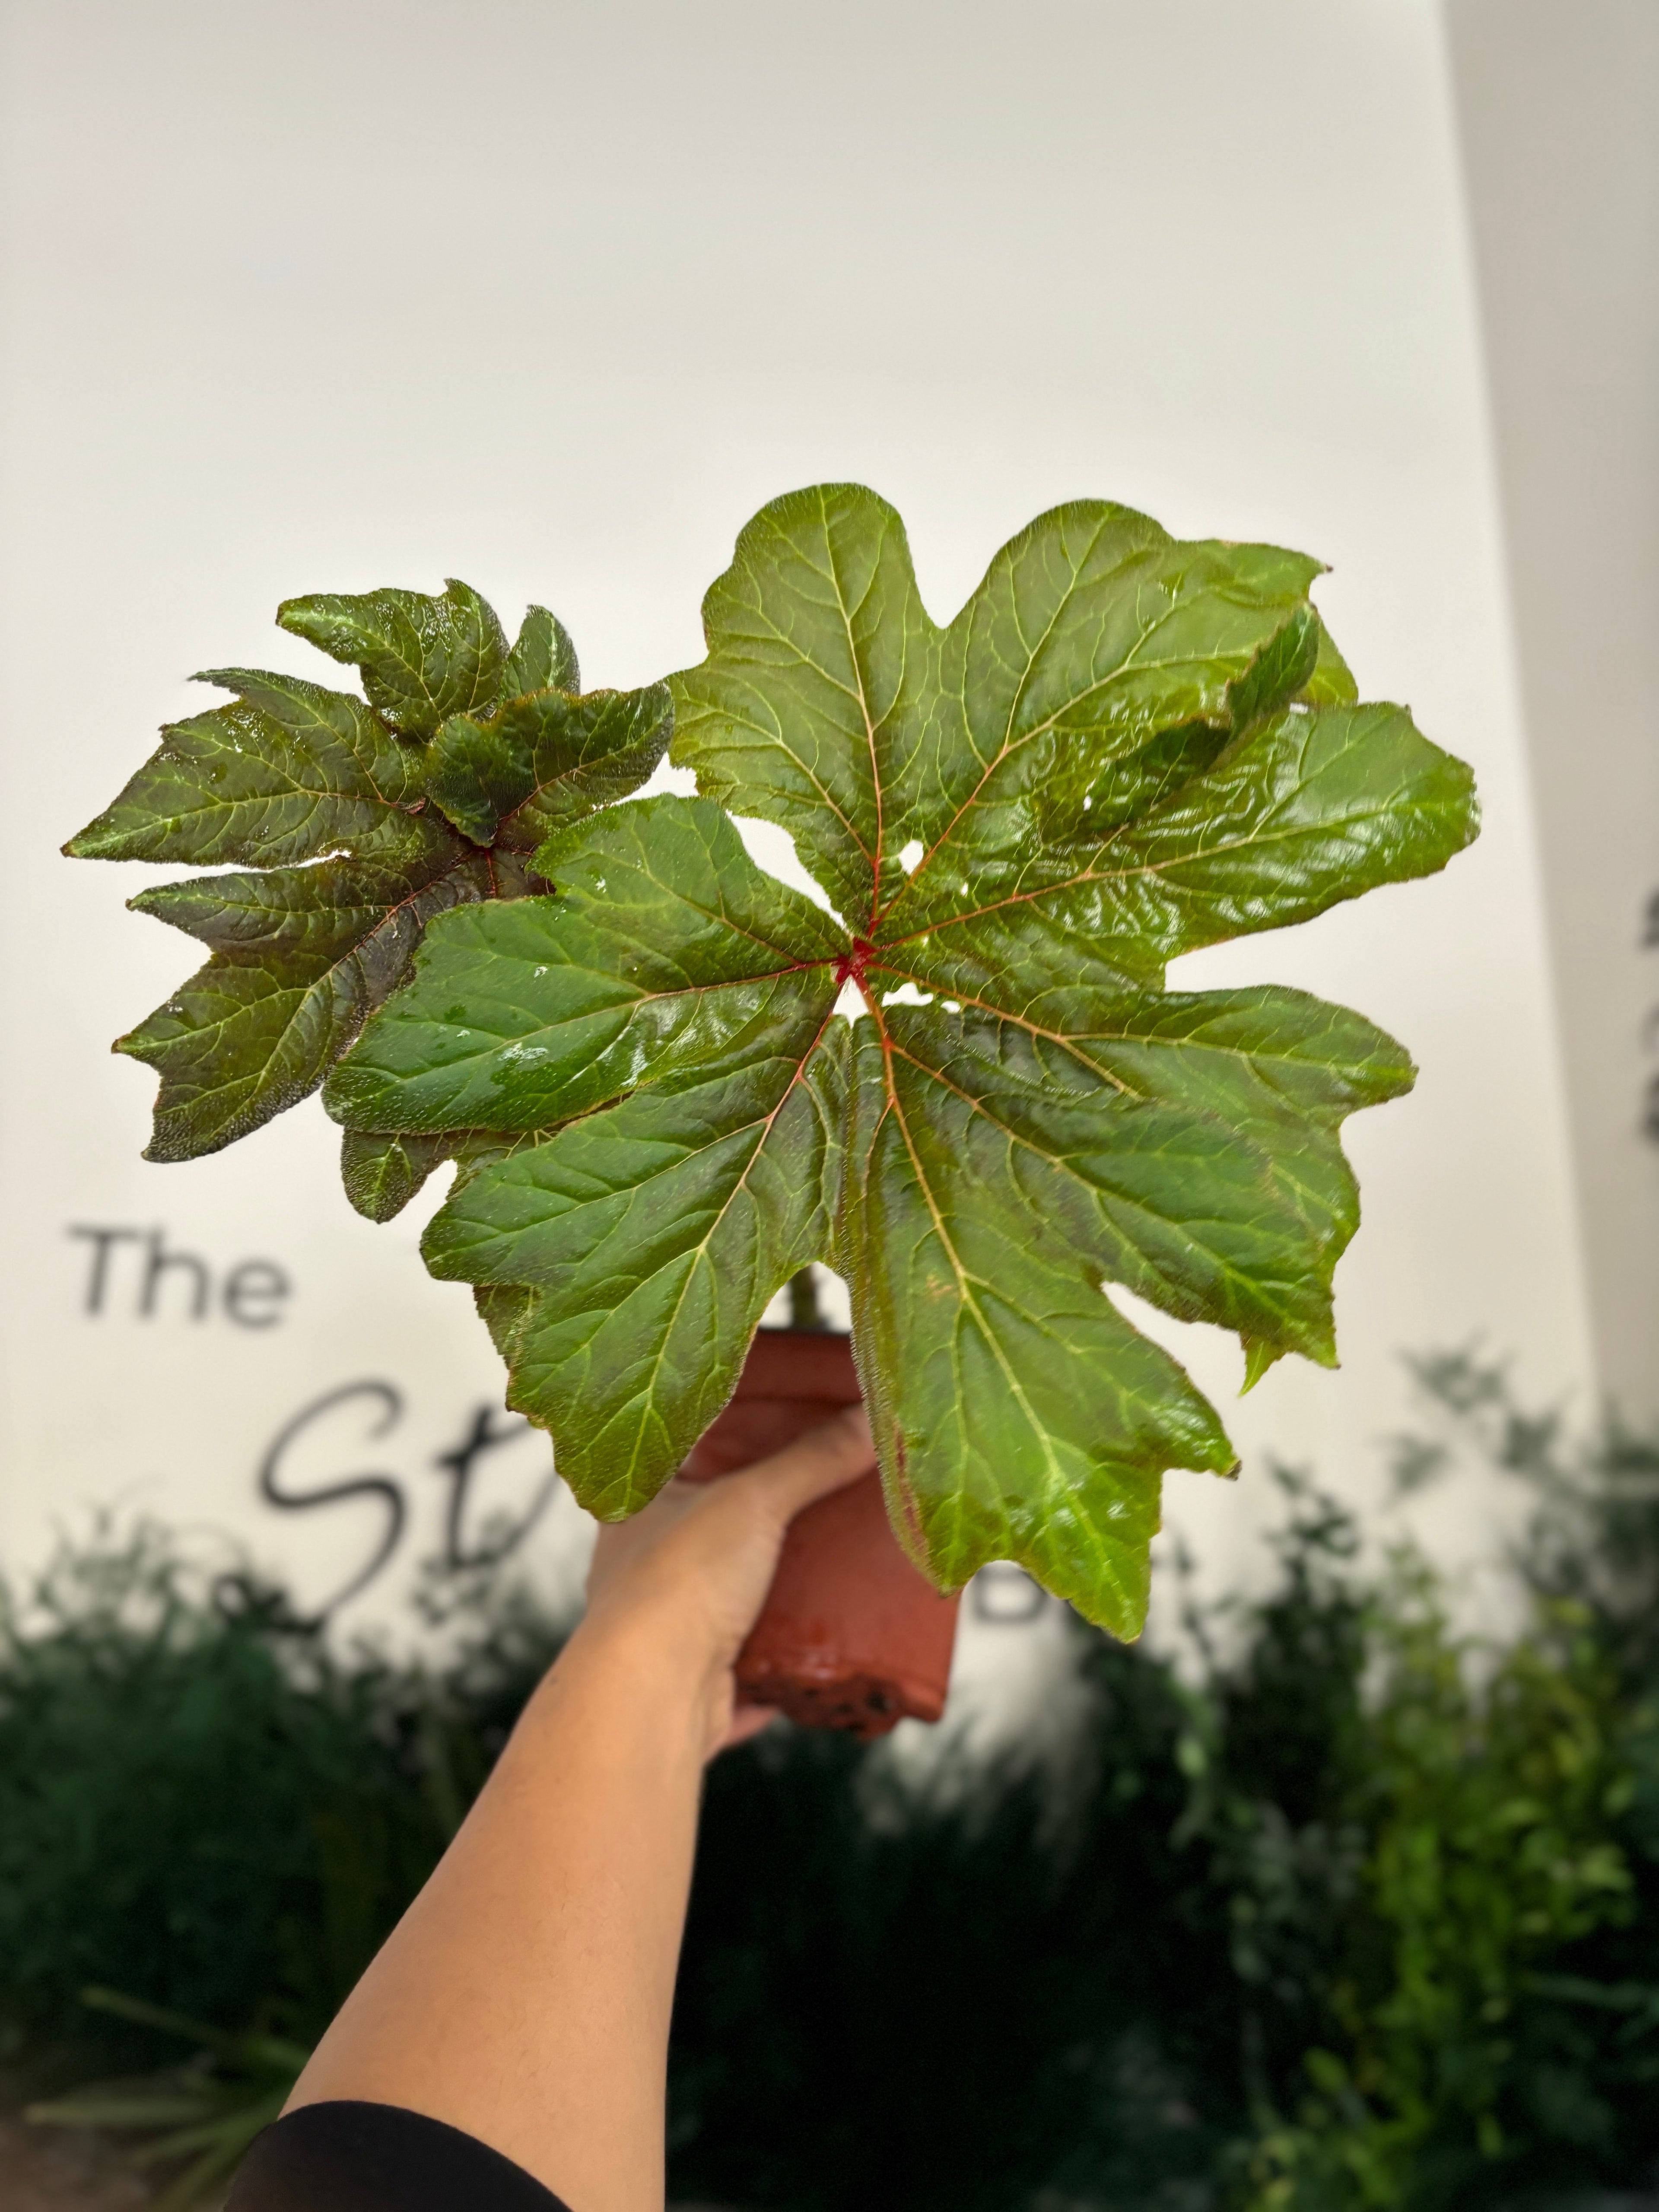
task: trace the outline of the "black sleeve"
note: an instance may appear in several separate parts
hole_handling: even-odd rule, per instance
[[[475,2138],[437,2120],[398,2107],[365,2102],[335,2101],[304,2106],[267,2128],[251,2145],[231,2191],[224,2212],[568,2212],[560,2200],[514,2162]]]

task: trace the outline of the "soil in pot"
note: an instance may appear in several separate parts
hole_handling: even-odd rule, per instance
[[[804,1724],[838,1728],[867,1739],[889,1731],[902,1717],[936,1722],[944,1711],[960,1596],[937,1592],[903,1553],[890,1526],[879,1476],[872,1474],[807,1508],[792,1524],[765,1607],[737,1662],[740,1701],[776,1707]],[[698,1443],[681,1472],[689,1480],[706,1480],[737,1470],[769,1455],[861,1397],[848,1336],[827,1332],[764,1328],[755,1337],[733,1399]]]

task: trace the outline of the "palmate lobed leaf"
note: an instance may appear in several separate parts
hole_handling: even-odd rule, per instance
[[[1306,596],[1318,565],[1276,548],[1179,544],[1145,518],[1100,502],[1055,509],[1004,548],[962,615],[941,630],[923,610],[897,515],[860,487],[826,487],[776,501],[751,523],[704,605],[708,659],[672,679],[676,758],[696,769],[702,799],[636,801],[549,838],[532,863],[559,894],[438,919],[409,982],[377,1012],[325,1094],[348,1128],[432,1142],[453,1129],[494,1132],[510,1156],[475,1155],[427,1236],[434,1273],[470,1282],[512,1370],[511,1403],[553,1431],[559,1467],[586,1504],[611,1517],[634,1510],[666,1478],[728,1395],[767,1299],[808,1258],[830,1261],[850,1282],[855,1348],[896,1528],[942,1585],[1006,1557],[1121,1634],[1139,1629],[1163,1470],[1232,1467],[1223,1425],[1176,1362],[1138,1333],[1104,1294],[1109,1284],[1240,1334],[1252,1378],[1287,1350],[1332,1362],[1331,1273],[1358,1218],[1338,1131],[1346,1114],[1410,1087],[1406,1053],[1360,1017],[1285,989],[1167,994],[1169,957],[1440,866],[1474,833],[1471,776],[1392,706],[1364,706]],[[838,910],[830,916],[750,863],[721,805],[784,827]],[[849,977],[870,1010],[850,1026],[833,1009]]]
[[[258,872],[195,878],[139,894],[132,906],[195,936],[212,950],[210,963],[115,1048],[155,1067],[161,1079],[149,1158],[181,1161],[224,1146],[315,1090],[373,1010],[402,979],[428,921],[447,908],[541,889],[525,860],[548,828],[635,789],[662,756],[672,716],[665,687],[580,696],[574,647],[548,610],[532,607],[510,651],[495,613],[471,587],[452,580],[441,599],[397,590],[289,600],[278,613],[283,625],[361,667],[369,702],[286,676],[234,669],[206,674],[236,699],[165,731],[161,746],[109,809],[65,847],[74,856],[241,866]],[[376,1160],[358,1136],[342,1157],[348,1196],[374,1219],[389,1218],[448,1148],[410,1146],[387,1137]],[[508,817],[483,819],[476,795],[498,783],[503,728],[514,745]]]

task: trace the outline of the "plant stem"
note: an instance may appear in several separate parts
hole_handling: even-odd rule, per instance
[[[790,1327],[795,1330],[822,1332],[827,1325],[819,1304],[815,1268],[810,1262],[792,1278],[789,1284]]]

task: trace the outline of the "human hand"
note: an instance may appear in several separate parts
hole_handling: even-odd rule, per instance
[[[672,1481],[647,1507],[628,1521],[600,1527],[588,1577],[585,1634],[641,1637],[666,1650],[707,1704],[709,1755],[753,1734],[773,1717],[769,1708],[736,1709],[732,1666],[766,1600],[788,1523],[806,1505],[872,1471],[876,1461],[865,1408],[855,1405],[750,1468],[707,1482]]]

